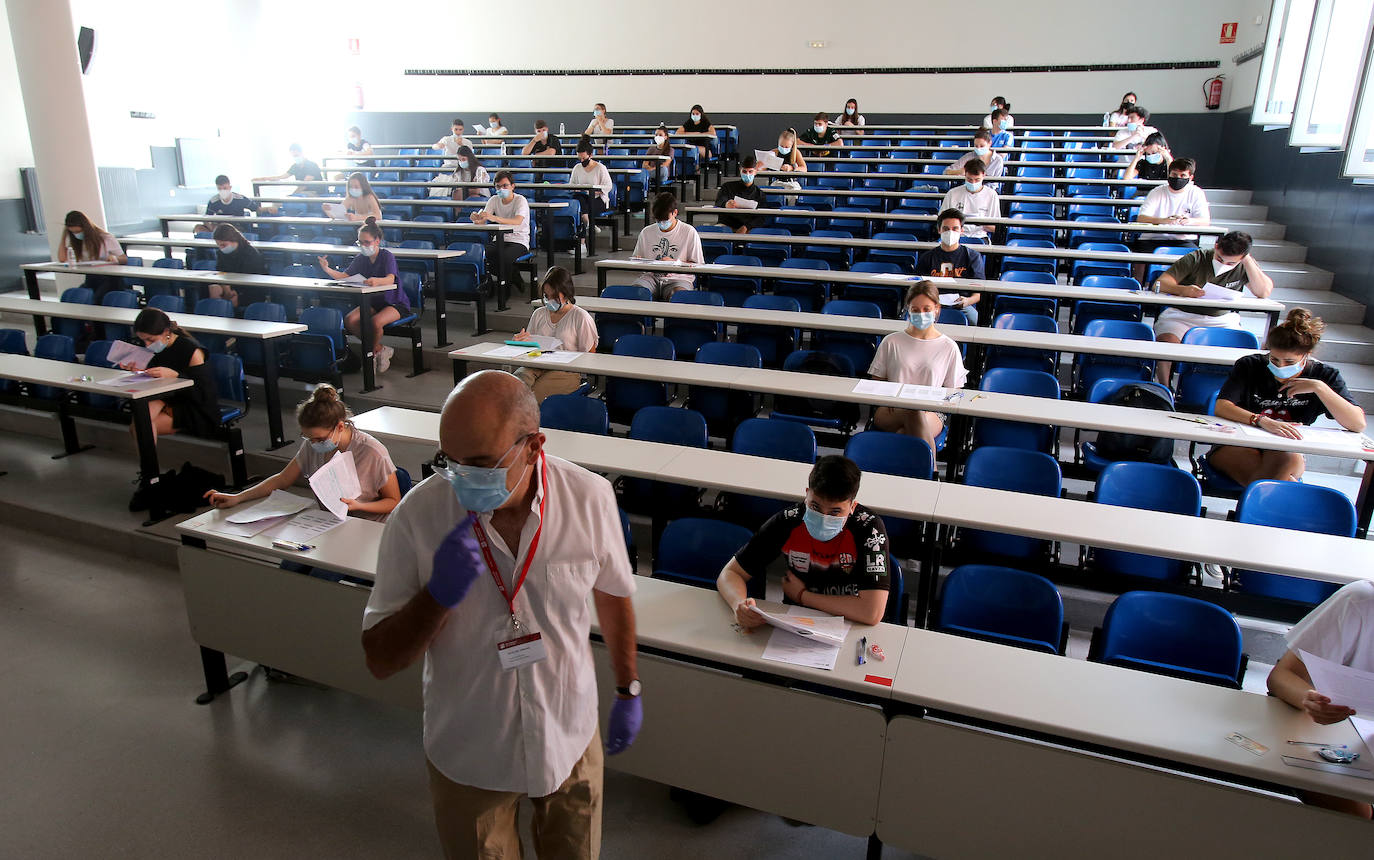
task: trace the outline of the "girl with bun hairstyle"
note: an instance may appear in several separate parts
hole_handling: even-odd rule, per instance
[[[374,347],[377,373],[384,373],[388,368],[395,349],[381,344],[384,327],[412,313],[409,300],[400,283],[398,267],[394,256],[389,250],[382,248],[383,234],[375,217],[369,216],[358,231],[358,246],[361,252],[344,271],[332,268],[325,256],[318,256],[319,265],[326,275],[338,281],[355,274],[362,275],[367,286],[389,286],[393,288],[383,293],[368,295],[364,300],[371,302],[372,316],[372,343]],[[361,339],[360,309],[353,309],[344,319],[346,330]]]
[[[1291,309],[1283,323],[1269,332],[1265,344],[1268,352],[1239,358],[1217,396],[1215,416],[1246,424],[1289,439],[1302,439],[1301,425],[1310,425],[1322,416],[1333,418],[1346,430],[1362,432],[1366,425],[1363,411],[1353,400],[1338,370],[1311,357],[1325,328],[1321,320],[1302,307]],[[1243,486],[1261,479],[1300,480],[1305,467],[1303,454],[1226,445],[1213,448],[1208,458],[1213,466]]]
[[[210,491],[204,496],[213,507],[223,509],[270,495],[274,490],[285,489],[307,480],[339,451],[352,452],[361,490],[357,499],[340,499],[347,505],[350,515],[383,522],[401,499],[401,495],[395,467],[384,444],[353,426],[351,413],[340,399],[338,391],[328,384],[321,384],[296,409],[302,440],[296,455],[280,472],[237,494]]]

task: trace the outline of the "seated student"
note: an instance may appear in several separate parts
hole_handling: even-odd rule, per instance
[[[489,117],[489,124],[485,132],[486,135],[493,136],[504,136],[508,134],[508,130],[504,125],[500,115],[496,113],[492,113]]]
[[[1335,701],[1314,688],[1309,671],[1298,652],[1305,651],[1320,658],[1367,673],[1374,672],[1374,582],[1358,581],[1346,584],[1306,615],[1286,636],[1287,650],[1267,676],[1267,688],[1272,695],[1305,712],[1317,725],[1328,725],[1341,722],[1356,714],[1355,709]],[[1304,803],[1348,813],[1367,819],[1374,817],[1374,810],[1369,803],[1304,790],[1298,794]],[[1358,714],[1364,720],[1374,715]]]
[[[1169,166],[1174,160],[1164,135],[1158,131],[1148,136],[1136,151],[1123,176],[1123,179],[1164,180],[1168,178]]]
[[[991,144],[993,134],[989,129],[981,128],[974,134],[972,151],[965,154],[944,170],[945,174],[962,174],[967,163],[976,158],[982,161],[985,166],[984,172],[987,179],[992,179],[1001,177],[1005,175],[1005,162],[1002,156],[993,150]]]
[[[550,133],[547,124],[543,119],[539,119],[534,122],[534,135],[522,148],[521,155],[555,155],[559,154],[561,143],[557,135]]]
[[[451,125],[451,133],[440,138],[429,148],[433,150],[439,150],[450,156],[456,156],[459,148],[463,146],[471,146],[471,142],[464,136],[465,124],[461,118],[453,118]]]
[[[216,177],[215,182],[218,191],[209,201],[206,206],[206,215],[244,216],[259,212],[260,204],[255,200],[233,191],[230,179],[225,175],[221,174]],[[194,232],[205,232],[198,229]]]
[[[274,491],[303,484],[339,452],[348,452],[352,454],[360,488],[357,498],[343,499],[351,516],[383,522],[399,502],[401,497],[396,469],[385,445],[353,425],[351,413],[341,400],[339,392],[331,385],[321,384],[295,409],[302,440],[294,457],[276,474],[238,493],[208,491],[204,496],[214,508],[225,509],[268,496]]]
[[[411,312],[408,296],[400,283],[398,266],[395,257],[389,250],[382,248],[383,232],[376,224],[376,218],[369,217],[359,229],[357,242],[361,252],[344,271],[336,270],[329,265],[327,257],[321,255],[317,259],[321,268],[328,277],[338,280],[354,275],[362,275],[366,286],[392,286],[387,292],[370,294],[363,299],[371,303],[375,368],[378,374],[388,371],[394,349],[382,343],[383,328]],[[355,307],[345,316],[344,323],[347,331],[361,339],[361,310]]]
[[[292,158],[292,163],[280,175],[256,177],[251,181],[258,183],[265,182],[274,182],[290,178],[294,179],[299,182],[314,181],[320,181],[324,179],[324,174],[318,164],[305,158],[300,144],[292,143],[289,147],[289,152]],[[314,193],[311,188],[303,185],[296,187],[289,196],[310,196]]]
[[[632,253],[632,258],[655,260],[671,260],[700,265],[704,260],[700,238],[694,226],[679,220],[677,199],[672,192],[660,192],[653,200],[651,213],[656,223],[642,229]],[[688,273],[651,271],[642,273],[633,283],[652,289],[656,300],[667,301],[678,290],[693,289],[694,277]]]
[[[1011,130],[1013,122],[1008,108],[1000,108],[991,112],[989,129],[992,135],[990,145],[994,150],[1002,150],[1015,146],[1014,136]]]
[[[962,212],[956,209],[947,209],[938,214],[939,247],[922,252],[917,262],[918,275],[983,280],[985,276],[984,262],[980,252],[960,242],[965,219]],[[972,292],[965,294],[961,293],[950,306],[959,309],[971,325],[976,325],[978,321],[977,305],[981,298],[981,292]]]
[[[58,247],[58,261],[63,263],[100,261],[125,265],[128,259],[117,239],[110,233],[94,225],[84,213],[78,210],[72,210],[67,213],[64,219],[65,233]],[[122,280],[108,275],[87,275],[84,285],[93,290],[95,304],[99,304],[110,291],[124,289]]]
[[[581,203],[581,223],[587,227],[592,227],[596,218],[608,209],[613,181],[605,165],[593,158],[593,147],[590,141],[584,138],[577,143],[575,150],[579,161],[572,169],[569,180],[570,184],[592,185],[597,186],[593,192],[575,192],[573,197]]]
[[[856,99],[851,98],[847,100],[842,112],[838,117],[837,124],[847,130],[859,135],[864,134],[861,130],[865,123],[865,117],[860,113]]]
[[[265,262],[261,254],[242,234],[233,224],[221,223],[214,228],[213,238],[217,245],[216,271],[237,274],[268,274]],[[225,298],[236,306],[246,305],[264,298],[267,291],[257,288],[237,288],[223,284],[210,284],[206,292],[210,298]]]
[[[763,226],[767,220],[766,216],[749,214],[750,210],[737,208],[736,198],[753,201],[762,207],[766,205],[764,192],[755,179],[758,168],[756,157],[751,153],[740,156],[739,178],[721,183],[714,203],[715,207],[738,211],[718,214],[718,221],[737,233],[747,233],[751,227]]]
[[[706,133],[712,135],[710,140],[697,144],[698,156],[702,163],[718,151],[718,143],[715,136],[716,132],[711,121],[700,104],[696,104],[691,107],[688,118],[677,129],[678,134],[697,134]]]
[[[502,170],[497,173],[494,183],[496,194],[489,198],[483,209],[473,213],[470,220],[477,224],[509,224],[515,228],[503,236],[504,258],[496,253],[498,247],[493,236],[486,249],[489,271],[493,265],[500,277],[508,276],[519,291],[524,289],[520,272],[514,268],[515,261],[529,252],[531,226],[528,202],[524,196],[515,193],[513,175],[510,170]]]
[[[668,184],[672,174],[673,162],[673,148],[665,126],[661,125],[654,132],[653,142],[644,150],[643,155],[648,156],[668,156],[667,161],[660,158],[652,158],[644,160],[641,164],[642,169],[649,171],[656,187],[662,187]]]
[[[571,274],[561,266],[552,266],[545,273],[542,289],[543,305],[534,311],[526,328],[517,333],[514,340],[528,340],[529,336],[554,337],[560,341],[562,350],[573,352],[595,352],[600,337],[592,315],[576,304],[575,288]],[[530,387],[539,403],[552,394],[565,394],[577,391],[583,379],[579,373],[559,370],[544,370],[522,366],[514,374]]]
[[[347,182],[347,195],[341,202],[345,209],[347,221],[365,221],[369,219],[381,220],[382,215],[379,200],[364,173],[355,172],[349,175]],[[322,208],[328,204],[322,204]]]
[[[134,333],[143,345],[154,353],[145,371],[148,375],[163,379],[186,378],[193,381],[193,387],[178,390],[162,398],[139,401],[134,408],[144,403],[150,414],[154,437],[180,432],[198,436],[212,436],[219,426],[218,393],[212,368],[208,361],[206,352],[194,338],[178,326],[161,309],[145,308],[134,319]],[[133,369],[132,365],[125,365],[124,369]]]
[[[1345,429],[1362,433],[1367,423],[1362,409],[1353,399],[1339,371],[1311,357],[1325,328],[1321,320],[1302,308],[1293,308],[1280,325],[1270,330],[1264,343],[1269,355],[1255,354],[1238,359],[1217,397],[1215,416],[1250,425],[1284,438],[1301,439],[1300,425],[1310,425],[1322,416],[1333,418]],[[1211,465],[1243,486],[1260,479],[1300,480],[1305,469],[1305,459],[1300,453],[1221,445],[1214,447],[1209,455]]]
[[[1214,285],[1237,291],[1247,290],[1257,298],[1267,298],[1273,290],[1273,280],[1261,270],[1256,260],[1249,253],[1252,241],[1250,234],[1240,231],[1231,231],[1218,238],[1213,248],[1206,250],[1196,250],[1176,260],[1156,281],[1156,290],[1161,293],[1197,298],[1203,295],[1205,285]],[[1155,340],[1168,343],[1180,343],[1184,334],[1192,327],[1242,328],[1239,313],[1207,308],[1194,308],[1187,311],[1169,306],[1159,313],[1154,324]],[[1168,386],[1171,370],[1171,362],[1156,362],[1156,378]]]
[[[891,382],[956,389],[964,386],[967,376],[958,345],[940,331],[936,323],[940,307],[938,290],[932,282],[923,280],[909,286],[905,299],[907,328],[884,336],[866,373],[870,378]],[[945,426],[946,418],[941,412],[885,407],[874,409],[873,424],[877,429],[921,437],[929,445],[933,461],[937,438]]]
[[[1169,161],[1165,185],[1155,186],[1146,196],[1135,217],[1138,223],[1189,226],[1210,226],[1210,208],[1204,192],[1194,183],[1195,165],[1194,159],[1183,157]],[[1150,233],[1140,233],[1130,246],[1133,251],[1148,253],[1159,247],[1198,247],[1198,234],[1180,233]],[[1133,265],[1133,276],[1143,281],[1145,264],[1137,263]]]
[[[1132,105],[1126,109],[1126,121],[1124,126],[1115,136],[1109,147],[1115,149],[1124,149],[1133,150],[1141,146],[1146,139],[1158,130],[1148,124],[1150,113],[1146,108],[1136,105]]]
[[[811,151],[814,156],[824,157],[832,154],[831,147],[844,147],[844,142],[837,130],[830,126],[828,114],[823,111],[814,116],[812,127],[802,132],[799,138],[798,145],[804,149]]]
[[[797,143],[797,132],[790,127],[779,133],[778,144],[771,152],[782,159],[783,165],[778,169],[785,172],[807,172],[807,166],[805,160]]]
[[[1104,125],[1120,127],[1124,127],[1127,122],[1127,112],[1131,106],[1135,105],[1138,96],[1133,92],[1127,92],[1122,98],[1119,107],[1104,116]]]
[[[593,135],[608,135],[613,133],[614,125],[614,120],[609,117],[604,103],[595,103],[592,119],[583,133],[584,138]],[[608,142],[601,139],[597,143],[604,151]]]
[[[989,112],[983,119],[981,123],[981,127],[988,128],[993,128],[993,113],[999,109],[1007,111],[1007,121],[1006,128],[1011,128],[1013,123],[1010,114],[1010,104],[1004,97],[996,96],[990,102]]]
[[[984,183],[985,165],[981,159],[972,158],[965,163],[963,172],[965,179],[964,183],[950,189],[942,198],[940,210],[958,209],[966,218],[962,231],[965,237],[988,239],[990,233],[980,224],[967,222],[967,218],[981,218],[1000,217],[1000,200],[997,192]]]
[[[485,200],[491,196],[490,186],[491,180],[487,170],[481,163],[471,147],[464,145],[457,150],[456,169],[444,178],[454,183],[483,183],[479,186],[473,185],[436,186],[430,189],[429,196],[449,198],[455,200],[479,199]]]
[[[350,155],[358,156],[365,155],[371,156],[373,152],[370,142],[363,138],[360,128],[352,125],[347,131],[346,152]],[[357,167],[375,167],[375,161],[369,159],[355,163]]]
[[[752,630],[765,624],[752,609],[757,602],[747,595],[746,584],[755,577],[765,577],[768,567],[777,559],[786,559],[787,569],[782,584],[785,602],[843,617],[857,624],[874,625],[881,621],[887,607],[890,580],[887,534],[882,519],[856,502],[862,473],[855,463],[842,455],[820,456],[810,472],[804,500],[770,517],[726,565],[717,578],[717,589],[741,628]]]

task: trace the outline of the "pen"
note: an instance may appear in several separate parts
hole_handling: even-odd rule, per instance
[[[1176,420],[1180,420],[1202,425],[1210,425],[1212,422],[1197,418],[1171,414],[1167,416]]]
[[[1287,743],[1291,745],[1307,745],[1338,749],[1346,749],[1348,745],[1342,744],[1330,744],[1322,742],[1312,742],[1306,741],[1288,740]]]
[[[313,545],[279,539],[274,539],[272,543],[273,547],[281,549],[296,551],[306,551],[314,548]]]
[[[859,639],[856,657],[856,665],[863,665],[865,662],[865,653],[867,649],[867,639],[866,636]]]

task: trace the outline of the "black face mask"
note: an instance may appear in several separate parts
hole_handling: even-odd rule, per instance
[[[579,159],[580,164],[585,167],[589,164],[590,160],[589,158]]]
[[[1171,176],[1167,178],[1168,187],[1176,191],[1182,190],[1191,180],[1187,177]]]

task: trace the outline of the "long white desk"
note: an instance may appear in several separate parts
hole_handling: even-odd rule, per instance
[[[866,146],[861,149],[856,148],[850,149],[850,154],[842,156],[809,156],[803,151],[808,167],[814,164],[822,165],[822,170],[831,165],[850,164],[865,165],[866,171],[857,171],[861,176],[866,174],[873,165],[953,165],[957,158],[935,158],[915,152],[909,147]],[[1030,160],[1008,156],[1004,161],[1005,168],[1010,171],[1031,167],[1057,169],[1081,168],[1108,171],[1118,171],[1127,167],[1130,161],[1099,161]],[[1006,178],[1019,179],[1043,178],[1068,182],[1078,181],[1064,177],[1021,177],[1014,172],[1005,176],[993,177],[988,180],[996,183]],[[1161,184],[1160,181],[1142,180],[1141,185]],[[884,155],[865,156],[863,152],[888,153]],[[961,174],[950,174],[951,179],[958,178]]]
[[[281,416],[278,364],[280,354],[279,339],[306,330],[305,326],[298,323],[281,323],[180,313],[174,315],[175,322],[187,330],[262,341],[264,348],[263,376],[270,433],[269,451],[285,445]],[[56,317],[94,322],[131,325],[139,313],[139,309],[110,307],[0,296],[0,312],[28,314],[38,319]]]
[[[759,170],[756,176],[768,179],[805,179],[834,178],[857,180],[867,179],[906,180],[932,182],[958,180],[955,175],[919,173],[893,173],[810,170],[804,171],[781,171]],[[1012,175],[987,180],[992,183],[1052,185],[1084,185],[1131,186],[1159,184],[1159,181],[1107,178],[1071,178],[1060,176],[1043,177],[1037,176],[1016,176]],[[845,189],[824,189],[836,194],[843,193]],[[937,164],[950,164],[942,160],[930,160]],[[889,159],[884,159],[889,163],[894,163]],[[895,163],[913,163],[907,161]],[[1036,162],[1028,166],[1036,166]]]
[[[924,187],[928,184],[913,182],[911,188],[898,190],[814,188],[788,189],[773,185],[761,186],[766,197],[872,198],[887,201],[898,201],[909,199],[943,200],[945,191],[925,191],[912,189]],[[1129,208],[1142,206],[1144,196],[1128,199],[1105,197],[1076,197],[1057,195],[1000,194],[999,198],[1002,203],[1048,203],[1052,205],[1064,205],[1081,204],[1119,208]],[[846,213],[839,213],[835,217],[843,217]],[[924,179],[937,179],[934,175]],[[866,178],[884,178],[879,176]]]

